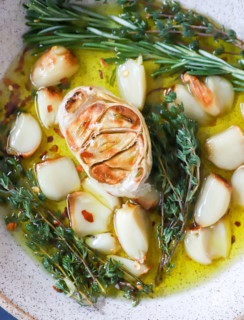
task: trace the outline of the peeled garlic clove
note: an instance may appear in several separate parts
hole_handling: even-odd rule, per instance
[[[53,89],[49,88],[43,88],[38,91],[37,92],[37,101],[36,99],[38,112],[41,121],[46,128],[52,127],[53,126],[58,123],[56,118],[59,106],[63,99],[63,94],[60,92],[54,91]]]
[[[64,47],[60,46],[55,46],[51,48],[38,59],[33,68],[31,72],[31,80],[33,84],[36,88],[53,86],[59,84],[62,79],[71,77],[77,71],[79,67],[78,62],[76,58],[69,50]]]
[[[146,92],[146,77],[145,70],[143,64],[142,56],[139,56],[137,60],[128,59],[125,63],[121,64],[117,69],[117,82],[119,90],[121,97],[125,99],[129,103],[136,107],[140,110],[142,110],[145,102]]]
[[[25,113],[21,113],[17,118],[11,131],[8,138],[7,150],[8,154],[26,157],[30,156],[37,150],[41,143],[42,136],[42,132],[40,127],[38,123],[31,114]]]
[[[88,246],[98,251],[103,254],[116,254],[120,249],[119,243],[118,242],[115,236],[111,233],[102,233],[94,236],[88,237],[85,240]]]
[[[225,216],[215,224],[213,226],[209,227],[210,231],[208,250],[209,250],[209,256],[213,259],[226,258],[229,256],[231,245],[231,228],[229,218],[228,216]]]
[[[38,182],[43,193],[49,199],[58,201],[66,197],[68,193],[78,190],[80,187],[80,181],[79,176],[74,165],[73,161],[67,157],[62,157],[55,159],[49,159],[43,162],[36,165],[36,170]]]
[[[85,192],[76,192],[68,195],[68,210],[70,218],[71,226],[78,236],[83,237],[87,235],[94,235],[105,232],[109,231],[109,224],[111,219],[112,211],[106,207],[90,194]]]
[[[64,136],[69,147],[86,172],[89,177],[101,184],[106,191],[114,196],[134,198],[145,194],[147,190],[150,190],[150,186],[146,181],[150,173],[152,165],[151,143],[149,133],[144,118],[138,109],[126,103],[103,88],[99,87],[90,86],[88,87],[78,87],[67,94],[60,106],[58,112],[58,119],[61,131]]]
[[[220,133],[208,138],[205,145],[207,153],[207,158],[212,162],[219,168],[228,170],[232,170],[236,168],[241,165],[244,161],[244,136],[242,131],[239,126],[234,125]]]
[[[200,104],[195,98],[196,97],[192,96],[185,85],[178,84],[174,86],[174,91],[176,94],[176,103],[179,104],[183,103],[184,109],[184,114],[191,119],[195,120],[199,123],[203,125],[207,125],[213,121],[213,118],[205,112]]]
[[[196,203],[194,212],[194,216],[196,223],[202,227],[206,227],[211,225],[215,223],[224,216],[229,207],[231,196],[231,187],[228,183],[223,180],[218,176],[212,173],[206,178],[206,179],[202,187]]]
[[[147,213],[138,205],[133,205],[127,202],[123,207],[116,212],[114,218],[114,225],[117,236],[120,243],[122,247],[129,257],[143,263],[146,258],[147,253],[149,244],[149,223]]]
[[[184,241],[185,249],[188,256],[195,261],[200,263],[203,264],[211,264],[212,261],[209,255],[208,249],[208,245],[210,233],[210,231],[208,228],[204,228],[198,227],[199,228],[191,229],[187,230],[186,235]]]
[[[112,195],[107,192],[106,191],[103,187],[103,186],[93,179],[89,178],[87,178],[82,182],[82,186],[83,190],[89,193],[90,193],[102,203],[107,207],[113,211],[115,208],[119,208],[121,206],[121,202],[119,198]]]
[[[135,276],[139,277],[140,276],[146,273],[150,270],[150,268],[144,264],[141,264],[135,261],[118,256],[114,255],[110,255],[106,257],[111,259],[117,261],[121,263],[125,269]]]
[[[241,165],[233,174],[231,180],[232,187],[233,201],[234,202],[242,206],[244,206],[244,165]]]
[[[158,191],[154,188],[152,186],[151,190],[142,196],[138,198],[134,199],[133,200],[137,203],[141,205],[145,210],[149,210],[157,207],[158,204],[160,200],[160,195]]]
[[[220,114],[230,111],[233,105],[234,97],[234,92],[232,84],[226,79],[222,77],[216,76],[210,76],[205,78],[205,83],[212,92],[213,94],[213,101],[211,107],[212,111],[211,115],[217,116]]]

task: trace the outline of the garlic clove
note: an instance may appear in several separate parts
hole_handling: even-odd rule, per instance
[[[76,58],[69,50],[64,47],[60,46],[55,46],[51,48],[38,59],[33,68],[31,72],[31,80],[33,84],[36,88],[47,87],[56,85],[60,83],[62,79],[71,77],[75,73],[76,73],[79,67],[78,62]]]
[[[116,233],[119,241],[122,247],[129,257],[133,259],[137,260],[142,263],[145,261],[148,249],[149,243],[149,223],[147,213],[138,205],[134,205],[127,202],[122,208],[117,210],[114,217],[114,224]]]
[[[206,227],[211,225],[215,223],[224,216],[229,207],[231,196],[231,186],[229,185],[223,180],[218,176],[212,173],[206,178],[206,179],[202,187],[196,203],[194,212],[194,216],[196,223],[202,227]]]
[[[70,218],[71,226],[80,238],[89,235],[94,235],[109,231],[109,224],[111,220],[112,211],[106,207],[90,194],[85,192],[76,192],[68,195],[68,210]]]
[[[36,170],[38,182],[42,191],[48,199],[59,201],[60,200],[67,196],[67,194],[76,190],[80,189],[80,181],[79,176],[74,165],[73,161],[67,157],[61,157],[56,159],[49,159],[43,162],[36,165]]]
[[[227,258],[229,255],[231,247],[231,230],[230,221],[228,216],[229,215],[225,216],[215,224],[208,228],[210,229],[209,243],[208,245],[209,255],[211,259]]]
[[[137,60],[129,59],[124,63],[120,65],[117,69],[117,82],[119,89],[120,95],[129,103],[136,107],[140,110],[142,110],[145,102],[146,92],[146,77],[145,70],[143,65],[142,56],[139,56]]]
[[[244,165],[241,165],[233,174],[231,180],[232,187],[233,193],[232,191],[233,197],[233,202],[238,204],[242,206],[244,206]]]
[[[210,233],[210,229],[206,228],[197,227],[197,228],[187,230],[186,235],[184,240],[184,244],[187,255],[193,260],[202,264],[211,264],[212,260],[209,256],[208,248],[208,244]]]
[[[8,154],[26,157],[30,156],[37,150],[41,143],[42,136],[42,132],[40,127],[38,123],[31,114],[25,113],[21,113],[17,118],[9,135],[8,139],[7,150]]]
[[[190,94],[186,86],[184,85],[178,84],[174,86],[174,91],[176,94],[176,103],[179,104],[183,103],[185,115],[191,119],[195,120],[201,124],[206,125],[212,122],[213,118],[205,112],[202,108],[201,104],[196,100],[194,96]]]
[[[93,249],[98,251],[103,254],[115,254],[120,250],[120,246],[116,238],[112,233],[108,232],[109,233],[104,233],[98,234],[94,236],[87,237],[85,241],[86,241],[87,245]]]
[[[100,202],[111,210],[115,210],[115,208],[119,208],[121,206],[121,202],[119,198],[114,196],[110,194],[104,189],[102,184],[99,183],[93,179],[89,178],[87,178],[82,182],[82,186],[83,190],[87,192],[92,194],[95,198],[97,198]]]
[[[208,109],[212,109],[211,110],[210,114],[217,116],[223,113],[229,112],[231,109],[233,105],[234,97],[234,92],[232,84],[226,79],[222,77],[216,76],[208,76],[210,77],[206,77],[205,82],[206,86],[212,91],[213,95],[213,101],[211,105]]]
[[[63,94],[60,92],[54,91],[53,89],[49,88],[43,88],[38,91],[37,92],[36,107],[37,105],[38,112],[40,119],[44,126],[48,129],[48,128],[53,126],[58,123],[56,117],[59,106],[63,99]]]
[[[244,161],[244,136],[242,131],[239,126],[233,125],[227,129],[222,132],[215,135],[207,139],[205,145],[207,153],[207,158],[218,167],[222,169],[228,170],[232,170],[236,168],[241,165]]]
[[[152,186],[151,190],[142,196],[134,199],[133,200],[140,205],[146,210],[150,210],[156,208],[160,200],[160,195],[158,191],[154,188]]]
[[[135,276],[139,277],[140,276],[146,273],[150,270],[150,268],[144,264],[141,264],[136,261],[131,260],[129,259],[114,255],[110,255],[106,257],[111,259],[117,261],[121,263],[125,269]]]

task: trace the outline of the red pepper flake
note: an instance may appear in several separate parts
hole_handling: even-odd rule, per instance
[[[85,210],[81,210],[83,211],[81,212],[85,220],[91,223],[94,222],[93,214]]]
[[[23,99],[25,100],[22,100],[20,107],[22,107],[23,108],[26,104],[32,100],[32,99],[31,95],[28,96]]]
[[[48,144],[49,143],[53,141],[53,136],[48,136],[47,139]]]
[[[59,84],[59,88],[62,89],[67,89],[71,86],[70,85],[68,78],[67,77],[60,80],[61,84],[60,86]]]
[[[61,131],[59,130],[61,129],[55,128],[54,127],[54,131],[62,138],[64,138],[64,137]]]
[[[15,83],[11,86],[15,89],[19,89],[20,87],[21,86],[16,83]]]
[[[79,164],[76,168],[77,172],[79,172],[79,173],[83,171],[83,167],[80,165]]]
[[[45,159],[46,155],[47,155],[47,151],[44,151],[40,156],[41,161],[42,160]]]
[[[0,90],[0,97],[2,94],[2,90]]]
[[[56,220],[53,221],[54,226],[58,227],[59,226],[59,222]]]
[[[152,226],[155,226],[155,221],[152,221]]]
[[[22,53],[19,60],[17,68],[13,71],[18,72],[19,72],[23,71],[24,61],[25,53],[27,52],[27,48],[25,48]]]
[[[31,81],[32,80],[28,79],[25,84],[25,86],[26,90],[31,91],[32,85]]]
[[[103,79],[103,74],[102,70],[99,70],[99,75],[100,79]]]
[[[17,223],[16,223],[11,222],[7,224],[7,230],[10,231],[14,231],[12,230],[16,229],[17,225]]]
[[[233,235],[231,238],[231,243],[233,244],[236,240],[235,236]]]
[[[11,80],[7,78],[3,78],[3,81],[6,86],[8,86],[12,85],[12,81]]]
[[[57,288],[57,287],[53,285],[53,289],[58,292],[62,292],[63,291]]]
[[[100,61],[101,66],[105,68],[109,67],[108,66],[106,62],[105,62],[103,58],[101,58]]]
[[[50,149],[51,152],[57,152],[58,150],[58,146],[57,145],[53,145]]]
[[[239,221],[236,221],[235,224],[238,228],[241,224]]]
[[[64,221],[65,218],[69,218],[67,207],[65,207],[63,213],[62,212],[61,217]]]
[[[47,110],[49,113],[53,111],[53,109],[52,105],[48,105],[47,108]]]

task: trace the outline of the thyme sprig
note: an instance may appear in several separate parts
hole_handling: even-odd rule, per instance
[[[161,105],[157,105],[153,108],[148,106],[146,112],[147,113],[146,120],[150,133],[152,143],[153,159],[153,165],[152,178],[161,194],[161,222],[158,226],[158,234],[159,246],[161,250],[161,256],[155,281],[157,286],[162,282],[163,271],[168,271],[174,266],[171,262],[172,258],[179,243],[184,237],[187,224],[192,212],[191,207],[198,189],[200,180],[200,169],[199,144],[196,137],[197,127],[196,122],[189,119],[184,115],[182,105],[173,105],[169,108],[165,102]],[[176,94],[172,91],[166,98],[167,103],[173,103]]]
[[[239,67],[230,64],[215,55],[228,53],[243,55],[244,43],[237,39],[234,31],[218,27],[206,18],[192,11],[188,11],[175,2],[166,2],[162,5],[158,5],[152,1],[131,1],[117,0],[122,6],[123,11],[119,16],[102,14],[98,13],[79,4],[75,4],[67,0],[30,0],[25,6],[27,12],[26,16],[27,24],[31,29],[22,37],[28,46],[43,50],[53,45],[59,44],[72,48],[76,48],[107,51],[114,52],[117,56],[106,61],[119,63],[128,58],[136,58],[140,53],[144,59],[149,59],[162,66],[152,75],[155,76],[164,73],[175,73],[188,72],[195,75],[229,75],[237,91],[244,91],[244,70],[242,70],[243,59],[239,59]],[[219,46],[203,50],[199,45],[199,37],[211,37],[219,42]],[[243,51],[226,52],[223,43],[231,43]]]
[[[6,218],[6,223],[14,222],[22,225],[24,230],[27,244],[40,258],[43,265],[46,270],[51,273],[56,281],[55,288],[76,299],[80,304],[91,306],[96,302],[99,296],[106,295],[111,288],[115,288],[123,293],[126,298],[132,300],[134,305],[138,303],[140,295],[152,293],[152,287],[143,283],[140,279],[134,276],[123,268],[121,264],[116,261],[104,257],[87,246],[82,238],[78,238],[72,229],[64,225],[58,212],[54,213],[49,209],[42,193],[35,193],[32,188],[37,185],[31,170],[26,173],[18,160],[13,158],[6,157],[1,153],[0,160],[0,197],[1,203],[9,203],[12,211],[12,215]]]

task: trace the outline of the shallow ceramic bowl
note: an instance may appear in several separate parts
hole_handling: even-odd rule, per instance
[[[61,294],[56,293],[52,288],[53,282],[52,278],[46,274],[37,262],[33,261],[27,253],[14,240],[0,220],[0,305],[19,319],[57,320],[100,319],[110,320],[115,319],[138,319],[142,320],[149,319],[159,320],[168,319],[196,319],[221,320],[238,318],[244,314],[244,255],[234,262],[227,270],[222,272],[215,278],[190,290],[164,298],[151,299],[143,300],[137,308],[132,308],[131,304],[124,300],[107,299],[98,311],[80,307],[77,303]],[[24,13],[19,0],[0,0],[0,79],[4,74],[5,70],[22,46],[21,35],[24,29]],[[239,37],[244,39],[244,9],[243,0],[207,0],[203,1],[185,0],[181,2],[187,7],[194,9],[207,15],[225,26],[236,30]],[[184,269],[181,276],[184,277]]]

